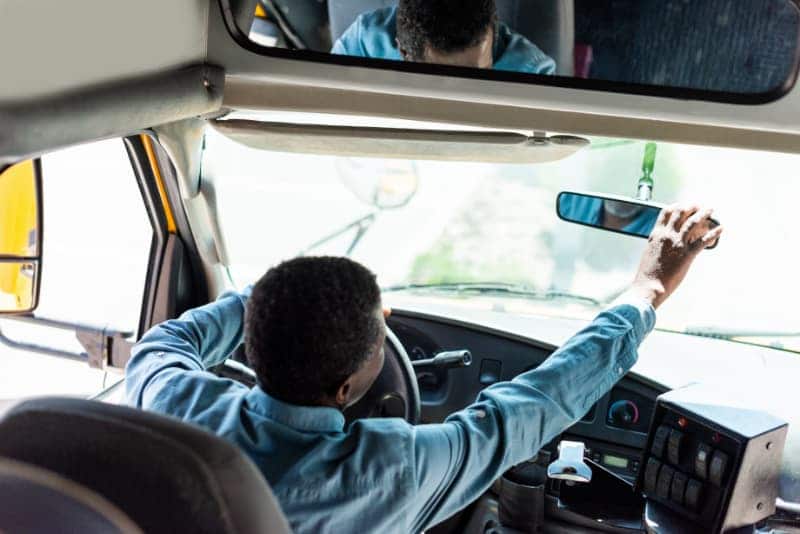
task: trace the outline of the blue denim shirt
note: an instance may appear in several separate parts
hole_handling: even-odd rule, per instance
[[[396,43],[397,15],[397,7],[387,7],[360,15],[335,43],[331,52],[335,54],[395,60],[403,60]],[[539,48],[523,36],[513,31],[505,24],[498,23],[493,53],[494,59],[493,69],[548,75],[555,73],[556,63]]]
[[[472,405],[450,416],[444,423],[413,426],[400,419],[359,420],[346,427],[342,413],[334,408],[294,406],[271,397],[258,387],[250,389],[233,380],[217,377],[204,369],[222,362],[242,341],[246,293],[226,293],[217,300],[150,329],[134,348],[126,376],[127,400],[134,406],[168,414],[199,425],[240,446],[262,470],[296,533],[393,532],[418,532],[445,519],[474,501],[507,469],[532,457],[540,448],[582,417],[634,364],[640,342],[654,325],[655,315],[648,303],[622,304],[604,312],[534,370],[484,389]]]

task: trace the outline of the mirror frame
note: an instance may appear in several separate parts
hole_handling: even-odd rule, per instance
[[[635,95],[742,105],[758,105],[773,102],[783,97],[791,91],[797,83],[800,72],[800,25],[799,23],[792,71],[782,85],[766,92],[748,94],[679,87],[670,87],[595,79],[587,79],[554,75],[544,75],[487,69],[483,69],[349,56],[309,50],[299,50],[264,46],[255,42],[239,27],[238,22],[246,17],[238,15],[232,0],[218,0],[228,34],[241,47],[253,53],[264,56],[300,61],[431,75],[516,83],[535,86],[540,85],[598,92]],[[793,5],[800,19],[800,0],[785,0]],[[247,0],[241,0],[247,5]]]
[[[0,263],[30,263],[34,265],[33,292],[30,309],[7,311],[0,310],[0,316],[5,315],[19,315],[30,314],[38,307],[40,294],[41,284],[42,255],[43,247],[43,201],[42,172],[41,159],[36,157],[33,161],[33,166],[35,185],[37,217],[36,215],[37,233],[36,254],[33,256],[22,256],[4,255],[0,254]],[[23,162],[21,161],[14,164],[6,166],[0,173],[1,174],[15,165]]]
[[[638,200],[634,198],[617,195],[594,192],[584,191],[565,190],[558,193],[555,203],[556,214],[561,221],[591,228],[598,230],[611,232],[638,238],[643,239],[647,239],[647,237],[632,232],[628,232],[621,229],[602,228],[592,224],[569,219],[562,216],[559,208],[562,195],[576,195],[593,197],[608,200],[618,201],[637,204],[658,209],[660,211],[666,206],[655,202]]]

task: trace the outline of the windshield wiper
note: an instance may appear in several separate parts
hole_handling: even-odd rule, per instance
[[[459,294],[471,293],[484,295],[491,294],[519,296],[536,300],[573,300],[583,302],[595,307],[601,307],[604,303],[597,299],[588,296],[553,290],[541,290],[520,284],[485,282],[464,282],[458,283],[410,284],[396,285],[383,288],[383,292],[390,292],[412,290],[426,290],[440,292],[453,292]]]
[[[345,256],[349,257],[355,248],[367,232],[373,225],[377,219],[378,211],[373,211],[361,217],[328,235],[316,241],[301,251],[298,255],[305,256],[313,250],[341,236],[354,228],[356,232],[345,253]]]
[[[752,330],[740,330],[717,326],[686,326],[683,330],[677,332],[689,335],[729,340],[736,338],[769,338],[792,337],[800,337],[800,332],[782,331]]]

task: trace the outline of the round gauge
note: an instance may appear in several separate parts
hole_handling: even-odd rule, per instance
[[[634,426],[639,420],[639,407],[632,401],[624,399],[613,402],[610,406],[608,412],[608,423],[611,425],[624,428]]]

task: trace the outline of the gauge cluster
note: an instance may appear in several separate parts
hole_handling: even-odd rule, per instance
[[[655,404],[652,399],[623,386],[618,386],[611,391],[606,412],[606,424],[610,427],[639,432],[646,434],[652,417]]]

